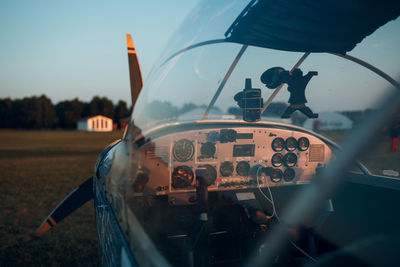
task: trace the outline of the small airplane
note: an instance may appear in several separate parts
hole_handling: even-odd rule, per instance
[[[227,266],[298,266],[308,264],[314,266],[360,265],[399,265],[398,251],[399,236],[397,204],[400,200],[400,179],[373,174],[355,158],[370,148],[373,138],[400,106],[400,84],[391,76],[369,63],[349,54],[364,39],[400,15],[400,3],[394,0],[320,1],[253,0],[249,1],[204,1],[195,9],[176,34],[144,84],[137,55],[131,36],[127,34],[127,43],[133,113],[122,138],[109,145],[98,157],[94,174],[65,198],[43,222],[36,232],[43,234],[93,197],[102,265],[111,266]],[[297,109],[309,118],[316,119],[313,82],[334,70],[333,82],[351,87],[348,78],[356,76],[359,65],[384,81],[381,90],[388,93],[374,113],[340,145],[318,133],[290,123]],[[284,119],[261,117],[273,100],[286,98],[281,90],[286,84],[289,92],[289,106],[280,115]],[[171,112],[171,106],[180,107],[190,103],[207,104],[198,112],[189,112],[184,116]],[[235,119],[219,114],[214,110],[236,105],[241,111],[241,117]],[[358,90],[366,85],[362,80],[353,87]],[[334,63],[341,58],[351,66]],[[344,99],[329,104],[341,106]],[[300,67],[310,70],[304,75]],[[307,106],[306,91],[311,101]],[[357,171],[348,171],[355,164]],[[346,76],[338,80],[339,73]]]

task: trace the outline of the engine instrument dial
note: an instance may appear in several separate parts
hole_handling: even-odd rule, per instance
[[[271,161],[271,162],[274,167],[278,167],[282,165],[283,158],[282,154],[278,153],[276,153],[272,156]]]
[[[172,187],[178,189],[190,187],[192,185],[194,177],[192,169],[187,166],[183,165],[175,168],[172,174]]]
[[[216,148],[214,143],[210,142],[205,142],[207,143],[203,143],[201,146],[200,152],[202,156],[206,158],[210,158],[213,157],[216,151]]]
[[[231,129],[221,129],[220,134],[220,142],[222,143],[235,142],[237,137],[237,132],[235,130]]]
[[[222,163],[220,167],[220,172],[221,176],[226,177],[231,176],[233,172],[234,168],[233,163],[228,161],[226,161]]]
[[[193,157],[194,151],[194,147],[193,142],[187,139],[181,139],[174,144],[172,151],[174,157],[177,161],[181,162],[185,162],[189,160]]]
[[[283,177],[284,181],[288,182],[292,181],[295,177],[295,173],[294,169],[290,168],[287,168],[283,173]]]
[[[287,138],[285,142],[285,146],[288,151],[293,151],[297,148],[298,144],[296,139],[294,137],[291,137]]]
[[[206,165],[202,165],[197,168],[195,172],[196,174],[196,179],[198,179],[202,178],[208,184],[206,185],[210,185],[214,183],[217,177],[217,172],[214,166],[207,164]]]
[[[241,161],[237,164],[236,169],[236,171],[239,176],[248,176],[250,168],[250,166],[248,162],[246,161]]]
[[[283,139],[279,137],[278,137],[274,139],[271,144],[272,148],[275,152],[279,152],[283,150],[285,147],[285,143],[284,139]]]
[[[292,167],[296,165],[297,163],[297,158],[296,154],[292,153],[287,153],[283,158],[283,163],[288,167]]]
[[[308,149],[310,145],[309,139],[305,137],[302,137],[298,139],[298,148],[300,151],[304,151],[308,150]]]
[[[283,174],[281,170],[279,169],[273,169],[270,173],[270,177],[272,182],[277,183],[281,181]]]

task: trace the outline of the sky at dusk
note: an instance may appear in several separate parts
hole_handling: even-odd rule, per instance
[[[122,98],[130,102],[129,80],[125,34],[131,33],[138,52],[144,78],[162,51],[172,33],[180,24],[192,8],[196,5],[197,1],[170,0],[166,1],[106,1],[100,0],[77,1],[24,0],[20,1],[0,1],[0,97],[22,98],[28,96],[45,94],[55,103],[63,100],[77,98],[88,102],[95,95],[106,96],[115,102]]]
[[[144,79],[163,50],[172,34],[195,6],[197,1],[172,0],[168,1],[111,1],[95,0],[79,1],[21,0],[21,1],[0,1],[0,98],[21,98],[29,96],[45,94],[52,99],[53,103],[68,99],[78,98],[84,101],[90,101],[95,95],[104,96],[116,102],[121,99],[130,103],[130,93],[125,34],[131,32],[138,54]],[[326,109],[326,102],[332,102],[333,97],[342,97],[343,101],[338,98],[337,103],[343,102],[339,109],[361,109],[366,107],[367,99],[363,100],[360,96],[369,95],[369,99],[376,99],[377,90],[375,84],[367,80],[359,92],[354,91],[352,96],[345,88],[366,73],[350,74],[337,59],[337,64],[349,77],[340,79],[344,85],[339,87],[337,83],[328,83],[324,77],[335,75],[330,70],[332,60],[324,55],[313,55],[302,66],[314,70],[316,66],[321,65],[320,74],[311,85],[309,91],[314,93],[310,99],[318,111]],[[372,37],[368,37],[350,53],[380,67],[393,77],[398,78],[400,55],[400,18],[377,30]],[[172,89],[186,90],[184,83],[155,95],[168,100]],[[203,98],[207,103],[208,99],[204,97],[204,91],[191,88],[202,96],[187,93],[188,101]],[[289,68],[292,61],[283,62],[282,56],[276,64]],[[236,54],[232,53],[225,58],[224,69]],[[212,71],[208,60],[204,70]],[[255,71],[257,80],[263,65]],[[282,91],[281,102],[288,98]],[[251,63],[242,65],[246,68],[255,64]],[[231,101],[223,104],[227,107],[232,105]],[[174,80],[180,81],[182,75]],[[331,92],[331,96],[327,95],[326,91]],[[356,98],[358,105],[353,104]],[[268,57],[265,62],[272,60]],[[248,54],[251,59],[250,48]]]

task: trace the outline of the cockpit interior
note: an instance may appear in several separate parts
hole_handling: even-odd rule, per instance
[[[394,78],[398,73],[399,52],[388,54],[389,49],[373,50],[379,45],[396,43],[391,31],[400,29],[398,16],[382,5],[366,5],[362,13],[356,5],[343,9],[340,4],[322,4],[314,0],[310,6],[282,1],[259,1],[201,2],[174,36],[148,76],[135,104],[129,125],[121,142],[110,149],[100,163],[95,184],[95,204],[99,213],[103,204],[108,202],[113,210],[102,220],[115,216],[122,238],[132,254],[123,252],[140,265],[207,266],[247,266],[356,265],[397,262],[391,244],[399,239],[397,221],[393,216],[394,203],[399,203],[400,180],[370,172],[357,158],[362,154],[375,153],[372,139],[386,123],[384,119],[393,110],[400,85]],[[323,112],[366,115],[349,127],[324,121]],[[364,20],[377,6],[383,10],[377,20]],[[112,248],[110,238],[103,240],[101,250],[105,253]],[[364,22],[351,25],[354,13]],[[330,16],[330,12],[341,15],[343,22]],[[386,72],[368,63],[375,60]],[[380,248],[385,248],[384,252],[372,253]]]
[[[246,124],[242,122],[207,121],[206,123],[189,123],[158,130],[145,135],[152,140],[140,147],[140,164],[137,178],[133,184],[131,207],[138,219],[142,219],[144,227],[156,244],[160,244],[172,265],[187,265],[187,256],[195,250],[203,253],[195,253],[193,262],[204,261],[205,265],[231,264],[235,265],[241,263],[260,241],[271,225],[275,223],[282,195],[274,201],[276,192],[284,191],[290,197],[290,187],[301,186],[310,182],[311,178],[328,164],[335,148],[321,137],[298,127],[290,127],[277,123]],[[157,213],[156,217],[146,218]]]

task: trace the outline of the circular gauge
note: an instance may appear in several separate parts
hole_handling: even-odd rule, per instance
[[[270,173],[270,178],[272,182],[276,183],[281,181],[283,174],[281,170],[279,169],[273,169]]]
[[[235,130],[231,129],[222,129],[220,132],[220,142],[223,143],[232,142],[236,141],[237,136],[237,132]]]
[[[209,158],[213,157],[216,151],[216,148],[214,143],[210,142],[205,142],[207,143],[203,143],[200,150],[202,156]]]
[[[189,140],[185,139],[181,139],[174,144],[173,149],[173,155],[176,160],[180,162],[185,162],[191,159],[194,153],[194,147],[193,143]]]
[[[283,150],[285,146],[285,140],[279,137],[273,140],[271,144],[272,148],[275,152],[279,152]]]
[[[284,181],[289,182],[293,180],[295,176],[295,172],[294,169],[290,168],[287,168],[283,173],[283,177]]]
[[[293,151],[297,148],[298,144],[296,139],[294,137],[290,137],[286,139],[285,146],[288,151]]]
[[[278,167],[282,165],[282,162],[283,158],[282,154],[278,153],[276,153],[272,156],[271,161],[271,162],[274,167]]]
[[[233,172],[234,166],[233,168],[233,163],[228,161],[226,161],[222,163],[220,167],[220,172],[221,176],[226,177],[231,176]]]
[[[179,166],[174,169],[174,170],[172,174],[172,186],[175,188],[185,188],[191,186],[193,182],[194,177],[193,172],[191,168],[187,166]]]
[[[309,148],[310,144],[309,139],[305,137],[302,137],[298,139],[298,149],[301,151],[305,151]]]
[[[216,131],[210,131],[212,132],[208,132],[206,135],[207,141],[211,142],[215,142],[219,140],[219,133]]]
[[[206,182],[208,186],[213,184],[215,181],[217,177],[217,172],[214,166],[207,164],[208,165],[203,165],[198,167],[195,172],[196,174],[196,179],[198,180],[201,178],[203,178],[205,182]]]
[[[290,167],[291,167],[295,166],[297,162],[297,158],[296,154],[292,153],[288,153],[284,156],[283,161],[285,165],[285,166]]]
[[[239,176],[248,176],[249,170],[250,170],[250,166],[248,162],[246,161],[241,161],[237,164],[236,169],[236,171]]]

